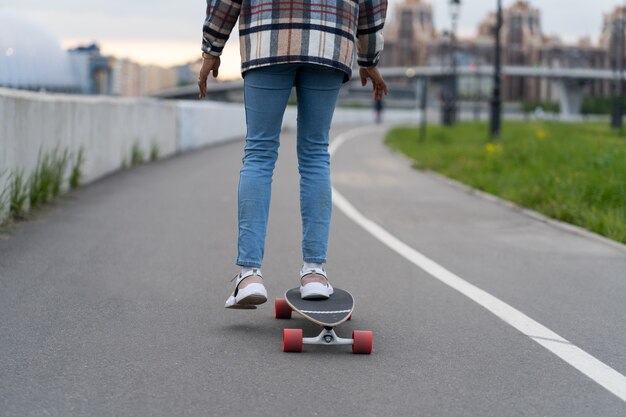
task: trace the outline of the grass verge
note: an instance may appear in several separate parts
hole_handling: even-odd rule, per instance
[[[559,220],[580,226],[617,241],[626,243],[626,139],[620,137],[605,124],[593,123],[566,124],[555,122],[533,121],[529,122],[508,122],[504,124],[501,139],[495,142],[487,142],[487,126],[483,123],[462,123],[450,128],[429,125],[426,139],[419,141],[419,129],[411,127],[399,127],[387,132],[386,144],[414,159],[416,168],[433,170],[483,191],[496,195]]]

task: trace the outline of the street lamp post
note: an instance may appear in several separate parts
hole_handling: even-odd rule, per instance
[[[474,112],[473,110],[474,117],[474,121],[476,122],[480,121],[480,107],[481,103],[480,103],[482,95],[481,90],[481,78],[480,69],[479,65],[475,62],[472,66],[472,70],[474,73]]]
[[[461,0],[449,0],[450,13],[452,24],[450,35],[450,47],[448,52],[450,55],[450,62],[451,68],[450,75],[445,77],[444,84],[442,110],[442,124],[449,127],[455,123],[457,114],[458,86],[457,74],[456,45],[456,41],[457,23],[461,4]]]
[[[501,0],[497,0],[497,9],[496,26],[494,31],[495,39],[494,75],[493,82],[493,95],[491,100],[490,129],[490,138],[497,138],[500,136],[501,124],[501,40],[502,16],[502,4]]]
[[[613,102],[612,120],[611,123],[613,128],[621,130],[623,125],[624,105],[624,81],[623,77],[624,69],[625,29],[626,31],[624,12],[626,8],[626,2],[623,1],[619,16],[620,23],[618,28],[619,30],[618,43],[617,64],[615,68],[617,72],[617,78],[614,89],[615,90]]]

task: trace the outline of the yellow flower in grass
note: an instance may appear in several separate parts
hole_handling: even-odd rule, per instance
[[[543,129],[539,128],[535,133],[535,136],[537,140],[544,140],[548,138],[548,132]]]
[[[496,154],[502,152],[502,146],[499,144],[487,143],[485,146],[485,150],[487,154],[487,155],[491,155]]]

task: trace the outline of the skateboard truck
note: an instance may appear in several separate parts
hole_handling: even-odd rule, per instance
[[[333,328],[324,328],[317,337],[306,337],[302,339],[302,344],[319,345],[352,345],[355,341],[352,339],[338,337]]]

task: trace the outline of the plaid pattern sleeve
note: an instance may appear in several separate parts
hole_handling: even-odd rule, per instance
[[[221,55],[222,51],[239,16],[242,0],[207,0],[206,17],[203,27],[203,33],[202,50],[209,54],[217,56]]]
[[[359,0],[359,17],[357,33],[357,62],[359,66],[366,67],[372,67],[377,65],[384,43],[382,31],[385,22],[387,6],[387,0]]]

